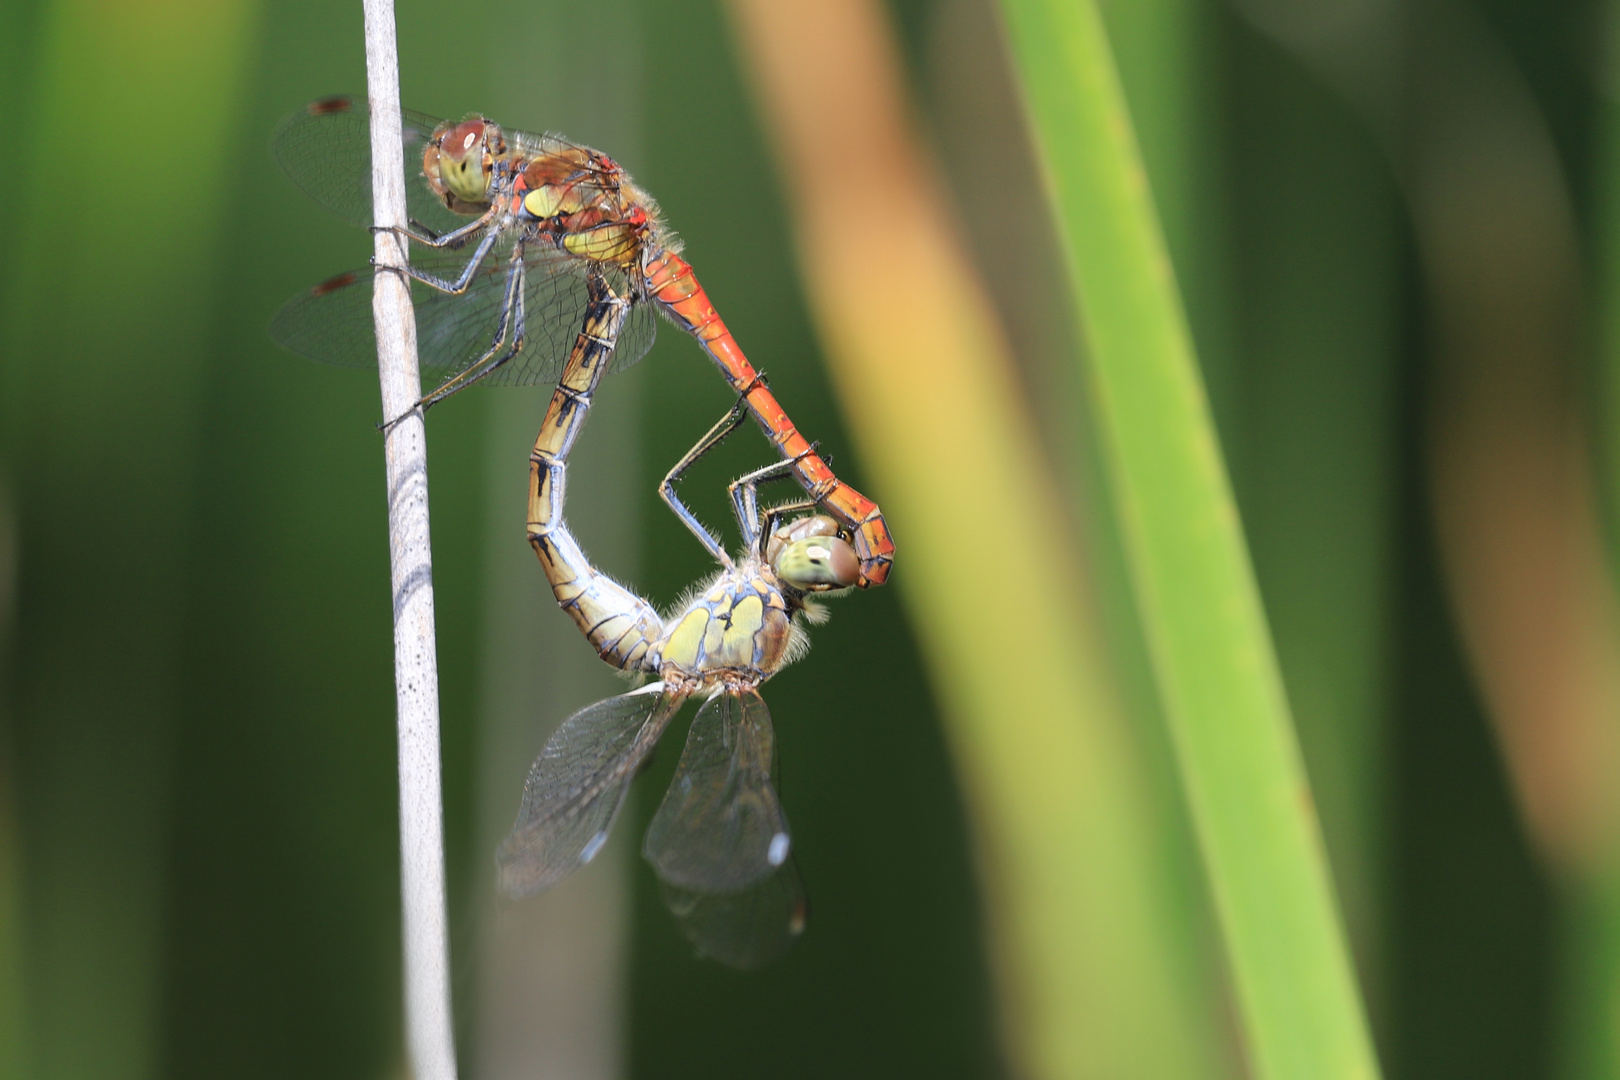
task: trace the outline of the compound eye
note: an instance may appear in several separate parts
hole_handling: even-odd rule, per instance
[[[798,518],[780,525],[774,530],[767,542],[765,556],[774,565],[783,548],[796,541],[814,536],[836,537],[840,531],[837,522],[827,515],[817,514]]]
[[[459,160],[470,155],[475,148],[479,148],[483,139],[486,122],[480,118],[473,118],[448,127],[439,138],[439,146],[442,154],[446,159]]]
[[[816,535],[796,540],[783,546],[772,561],[776,576],[786,584],[805,592],[819,592],[852,587],[859,579],[859,561],[851,545],[841,537]]]
[[[487,199],[491,161],[486,146],[486,136],[494,128],[479,117],[450,127],[438,140],[438,175],[440,183],[458,199],[468,203],[481,203]]]

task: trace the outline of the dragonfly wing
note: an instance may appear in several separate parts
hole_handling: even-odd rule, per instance
[[[760,883],[784,865],[792,849],[788,825],[771,780],[774,740],[768,709],[755,690],[737,694],[724,691],[709,700],[695,718],[673,780],[646,834],[643,852],[665,882],[677,888],[705,894],[736,893]]]
[[[378,270],[369,266],[341,274],[296,296],[279,310],[268,329],[276,343],[310,359],[346,367],[375,368],[377,355],[372,307],[373,281]],[[443,377],[457,373],[481,356],[494,340],[505,293],[506,258],[498,249],[475,273],[465,293],[451,295],[413,280],[411,286],[416,317],[419,359],[422,370]],[[469,252],[418,249],[413,266],[437,277],[458,277],[467,263]]]
[[[617,373],[629,367],[646,355],[655,341],[657,321],[653,304],[644,300],[638,300],[632,307],[626,319],[614,354],[607,370],[608,374]]]
[[[517,821],[497,851],[500,886],[508,895],[524,896],[549,888],[592,859],[601,848],[629,790],[630,782],[684,699],[684,695],[663,692],[662,684],[656,683],[641,690],[595,703],[569,717],[554,733],[529,772]]]
[[[284,348],[314,360],[349,367],[376,367],[377,355],[372,308],[373,267],[366,267],[338,275],[300,294],[287,302],[274,316],[268,329],[271,338]]]
[[[523,386],[553,383],[560,377],[581,330],[588,303],[583,262],[535,244],[526,250],[525,339],[523,351],[486,380],[492,385]],[[637,301],[625,318],[607,373],[621,371],[646,354],[654,339],[657,321],[649,304]],[[619,295],[628,295],[629,283],[609,281]],[[491,328],[495,324],[494,314],[483,319]]]
[[[371,164],[368,101],[361,96],[328,98],[314,103],[283,121],[272,138],[273,155],[292,181],[325,208],[354,225],[369,227],[374,223],[371,193]],[[422,172],[424,146],[442,121],[407,110],[403,112],[403,152],[409,216],[439,233],[465,223],[466,219],[450,211],[429,188]]]
[[[495,341],[505,298],[510,246],[504,239],[476,270],[465,292],[452,295],[415,281],[411,282],[421,369],[441,381],[459,373],[483,356]],[[377,354],[372,309],[372,282],[377,271],[370,266],[343,273],[293,298],[274,316],[268,332],[278,344],[310,359],[345,367],[375,368]],[[536,385],[557,381],[582,327],[588,299],[579,264],[554,252],[531,256],[526,248],[523,350],[484,380],[493,385]],[[625,320],[609,371],[621,370],[647,352],[657,324],[650,305],[637,302]],[[463,271],[470,254],[469,245],[458,251],[418,248],[413,251],[413,267],[439,278],[456,279]]]
[[[558,380],[581,330],[589,301],[586,283],[577,263],[554,248],[536,243],[525,248],[524,345],[520,353],[487,378],[491,385],[526,386],[554,382]],[[492,328],[495,320],[492,314],[484,320]]]
[[[697,892],[662,883],[663,900],[687,938],[700,954],[737,969],[754,970],[783,955],[806,929],[809,911],[805,888],[795,860],[790,856],[782,866],[760,883],[740,892],[721,894]]]

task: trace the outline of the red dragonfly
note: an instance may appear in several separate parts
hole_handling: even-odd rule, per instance
[[[403,126],[411,225],[398,231],[415,245],[410,265],[394,268],[412,280],[422,367],[444,379],[420,404],[423,409],[481,380],[500,385],[529,385],[558,379],[587,314],[587,276],[592,275],[631,305],[608,370],[621,370],[645,354],[655,335],[654,307],[697,338],[812,500],[850,533],[859,562],[862,588],[885,582],[894,548],[879,507],[836,476],[792,422],[724,324],[660,216],[657,204],[615,162],[602,153],[557,137],[504,129],[482,115],[451,123],[405,110]],[[294,182],[325,207],[354,224],[371,227],[369,110],[364,98],[338,97],[315,102],[280,125],[274,140],[275,157]],[[289,302],[274,318],[270,335],[286,348],[317,360],[356,368],[376,365],[369,282],[378,268],[369,267],[334,277]],[[666,485],[660,493],[689,529],[724,562],[718,543]]]

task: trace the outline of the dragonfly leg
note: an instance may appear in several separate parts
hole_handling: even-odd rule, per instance
[[[524,285],[526,274],[522,258],[522,248],[521,244],[515,246],[507,274],[507,283],[495,332],[489,347],[462,371],[419,400],[414,409],[379,426],[385,432],[414,411],[422,411],[472,385],[497,370],[521,352],[525,343]]]
[[[809,510],[821,509],[819,504],[812,500],[804,499],[771,507],[764,512],[764,519],[760,536],[762,555],[767,542],[777,529],[780,518],[788,514]]]
[[[526,340],[525,288],[527,271],[523,258],[524,250],[521,242],[514,245],[507,271],[507,283],[495,332],[489,346],[479,357],[424,398],[422,404],[426,408],[474,384],[502,367],[522,351]]]
[[[864,588],[882,584],[887,579],[893,559],[894,545],[879,507],[836,476],[816,453],[804,454],[810,443],[798,430],[743,353],[706,294],[690,265],[678,253],[665,249],[652,254],[642,271],[645,292],[698,341],[734,389],[746,398],[748,408],[783,458],[797,461],[795,473],[806,494],[849,532],[861,565],[858,585]]]
[[[430,246],[437,246],[443,235],[433,229],[425,223],[415,218],[408,218],[406,228],[397,234]],[[373,231],[379,228],[374,226]]]
[[[403,265],[379,264],[373,258],[373,264],[380,269],[389,269],[441,292],[453,295],[458,295],[465,292],[477,271],[489,254],[501,234],[501,230],[497,229],[489,232],[480,243],[456,279],[452,280],[425,273],[407,263]]]
[[[440,234],[415,219],[410,219],[409,227],[385,226],[371,226],[370,231],[374,234],[380,231],[389,232],[425,246],[436,248],[459,248],[465,239],[493,220],[501,208],[499,204],[492,204],[489,210],[470,222],[446,233]]]
[[[734,566],[718,538],[705,527],[677,496],[676,484],[685,472],[711,449],[722,441],[739,427],[747,413],[744,404],[740,398],[728,411],[666,475],[659,488],[661,498],[717,561],[728,570]]]
[[[797,458],[775,462],[736,479],[727,488],[743,537],[744,547],[751,548],[756,547],[762,536],[769,534],[775,518],[784,513],[815,507],[816,503],[812,498],[774,508],[762,517],[758,507],[757,489],[762,484],[794,477]],[[813,453],[817,447],[813,446],[804,453]]]
[[[498,329],[496,338],[489,349],[472,365],[423,398],[420,404],[424,410],[474,384],[498,370],[521,352],[526,342],[525,303],[522,285],[523,273],[519,271],[513,295],[508,297],[503,306],[510,310],[511,342],[500,355],[491,360],[500,346],[508,328],[504,325]]]

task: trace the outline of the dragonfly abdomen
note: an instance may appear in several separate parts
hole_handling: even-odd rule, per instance
[[[585,319],[558,386],[553,395],[531,455],[528,536],[558,602],[606,662],[625,670],[645,670],[649,650],[662,634],[662,622],[649,603],[595,569],[568,528],[564,515],[567,458],[588,414],[594,390],[606,368],[629,307],[628,301],[616,295],[598,273],[587,278],[589,303]]]
[[[782,458],[792,462],[794,475],[810,496],[851,533],[861,568],[860,587],[879,585],[886,580],[894,553],[893,541],[878,506],[836,476],[807,439],[796,428],[763,379],[747,359],[710,300],[689,263],[680,254],[667,249],[653,254],[645,264],[644,281],[647,292],[680,326],[695,337],[743,400]]]

